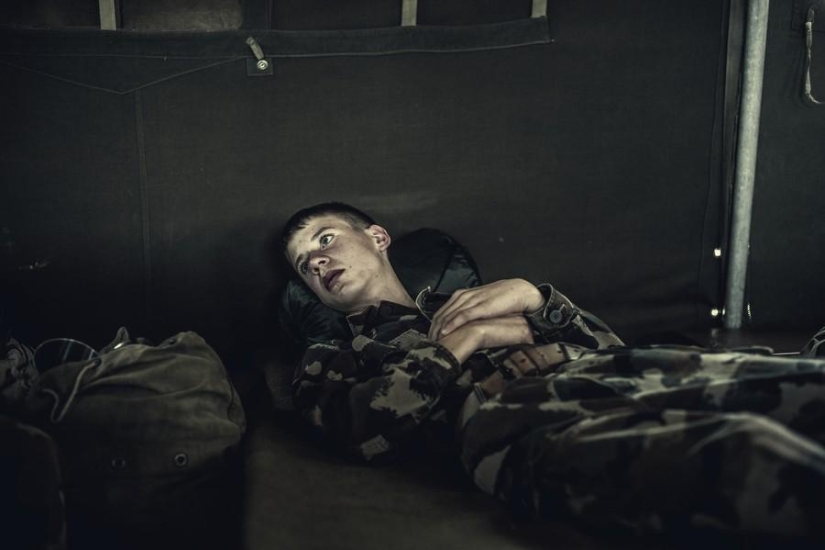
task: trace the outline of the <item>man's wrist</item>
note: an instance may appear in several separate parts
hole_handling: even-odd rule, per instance
[[[524,313],[526,315],[535,315],[543,310],[546,304],[546,300],[542,292],[536,286],[529,282],[525,281],[531,290],[528,293],[528,297],[526,301],[526,307]]]
[[[440,338],[437,342],[451,353],[457,360],[459,364],[464,363],[469,356],[482,347],[483,335],[481,332],[481,328],[474,324],[468,324],[445,336]]]

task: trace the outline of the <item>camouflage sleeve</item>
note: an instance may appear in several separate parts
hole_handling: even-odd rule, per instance
[[[621,339],[602,321],[594,315],[584,310],[578,308],[565,296],[548,283],[536,285],[545,299],[545,305],[538,312],[526,316],[539,342],[546,344],[557,342],[562,342],[579,345],[592,349],[601,349],[609,347],[625,345]]]
[[[362,335],[349,342],[341,342],[334,345],[316,344],[307,350],[293,382],[293,392],[296,408],[324,438],[367,461],[387,453],[409,438],[438,402],[444,389],[460,375],[460,365],[452,354],[439,344],[423,341],[407,351],[394,345],[381,343]]]

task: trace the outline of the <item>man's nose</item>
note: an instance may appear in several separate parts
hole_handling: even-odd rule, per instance
[[[309,262],[311,271],[314,273],[319,273],[321,267],[326,265],[328,262],[328,258],[324,255],[314,255],[314,256],[310,258]]]

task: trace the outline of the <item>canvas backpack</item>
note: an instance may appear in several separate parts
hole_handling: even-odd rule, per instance
[[[131,340],[123,328],[112,343],[88,359],[61,364],[40,372],[25,402],[26,419],[54,437],[61,451],[70,544],[80,538],[85,544],[123,544],[122,536],[143,545],[148,541],[169,542],[177,536],[194,544],[198,532],[208,541],[211,518],[222,518],[226,509],[237,509],[237,503],[231,502],[237,465],[233,458],[245,429],[245,417],[239,398],[217,353],[195,332],[182,332],[156,345]]]

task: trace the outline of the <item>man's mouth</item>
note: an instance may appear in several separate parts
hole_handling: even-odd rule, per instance
[[[323,283],[326,290],[330,291],[344,270],[342,269],[338,269],[336,270],[332,270],[326,273],[323,278]]]

